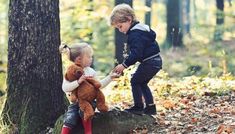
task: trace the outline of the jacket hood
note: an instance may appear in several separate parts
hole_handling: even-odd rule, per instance
[[[129,30],[139,29],[138,30],[150,32],[150,27],[147,25],[140,23],[137,24],[133,27]]]
[[[130,30],[130,31],[135,30],[140,30],[148,33],[149,35],[147,36],[151,39],[149,40],[153,40],[151,41],[155,40],[156,36],[156,33],[152,31],[148,25],[141,23],[137,23],[137,24],[133,26]]]

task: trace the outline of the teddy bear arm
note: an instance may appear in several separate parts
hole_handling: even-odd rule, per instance
[[[99,89],[101,87],[101,83],[93,78],[87,78],[86,80],[90,83],[97,89]]]

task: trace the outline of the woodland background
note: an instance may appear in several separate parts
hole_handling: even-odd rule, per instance
[[[59,0],[33,1],[0,0],[0,96],[1,118],[0,133],[8,133],[15,131],[22,133],[50,133],[53,129],[56,119],[65,112],[67,103],[61,88],[62,79],[66,66],[70,64],[66,58],[58,53],[58,47],[61,42],[66,42],[70,44],[83,41],[90,43],[95,50],[93,67],[99,72],[100,77],[107,75],[114,66],[123,59],[124,46],[126,37],[108,25],[108,17],[113,7],[119,3],[128,3],[134,8],[139,21],[150,25],[157,34],[157,40],[161,48],[161,54],[163,58],[163,68],[150,83],[158,110],[155,124],[152,124],[152,129],[138,128],[129,131],[136,133],[210,133],[235,132],[235,53],[235,0],[229,0],[116,0]],[[134,65],[125,71],[124,75],[112,83],[104,90],[109,105],[124,108],[132,104],[132,100],[129,80],[137,65]]]

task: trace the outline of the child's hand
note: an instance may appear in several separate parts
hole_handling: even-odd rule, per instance
[[[116,78],[118,78],[122,75],[119,73],[117,73],[113,71],[111,71],[110,74],[109,74],[112,80]]]
[[[117,65],[114,69],[114,72],[119,73],[117,74],[121,74],[125,68],[122,64]]]
[[[94,76],[86,76],[86,80],[91,81],[89,80],[94,80]]]
[[[88,75],[84,76],[86,77],[86,79],[94,78],[94,76]]]
[[[84,80],[88,77],[84,75],[83,75],[77,80],[78,84],[80,84],[84,81],[86,81]]]

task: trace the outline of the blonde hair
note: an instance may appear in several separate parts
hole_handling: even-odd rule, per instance
[[[111,13],[110,18],[110,23],[112,26],[116,24],[117,23],[123,23],[129,21],[136,22],[137,20],[136,21],[136,16],[133,9],[127,4],[122,3],[124,4],[120,4],[116,6],[115,6]],[[131,17],[131,21],[130,19]]]
[[[75,60],[78,56],[83,57],[85,55],[89,54],[93,54],[93,50],[91,46],[87,43],[77,43],[70,46],[69,47],[66,43],[62,43],[59,48],[60,53],[66,53],[70,61],[75,62]]]

